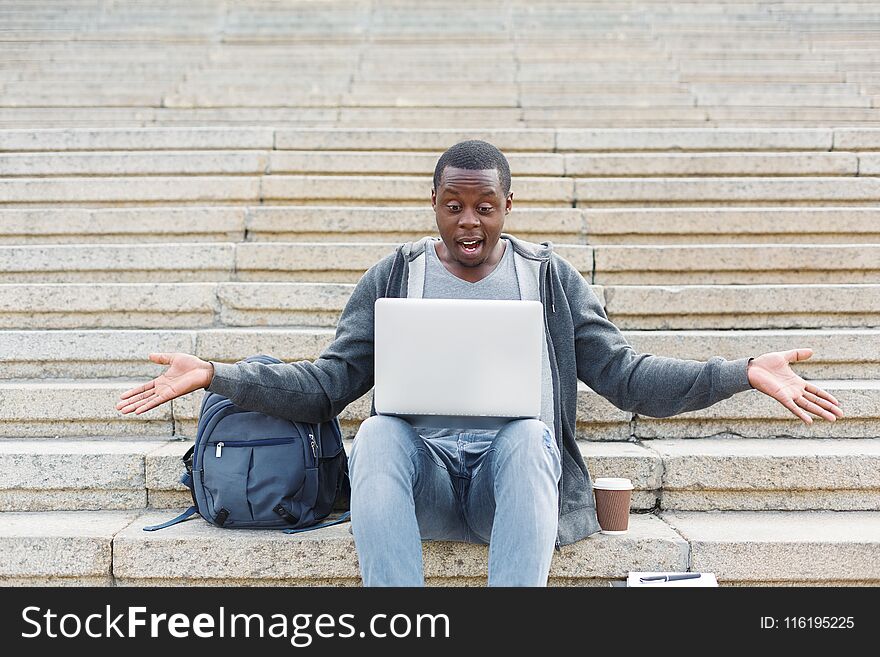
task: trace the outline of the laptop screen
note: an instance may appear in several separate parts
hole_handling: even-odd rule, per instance
[[[374,402],[377,413],[404,417],[422,426],[454,426],[458,417],[471,428],[479,425],[496,426],[515,418],[539,417],[541,408],[541,362],[543,338],[543,306],[539,301],[381,298],[375,305],[375,379]]]

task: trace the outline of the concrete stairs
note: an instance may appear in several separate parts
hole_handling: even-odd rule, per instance
[[[868,2],[808,3],[572,2],[559,5],[511,2],[501,14],[481,0],[466,10],[488,30],[484,44],[468,46],[435,27],[448,10],[443,3],[330,2],[282,5],[257,2],[41,3],[0,2],[0,367],[0,584],[357,585],[359,581],[354,543],[346,525],[290,537],[276,532],[218,530],[198,519],[152,535],[140,530],[188,505],[188,494],[177,482],[181,456],[194,436],[201,391],[135,417],[114,410],[119,394],[161,372],[146,354],[179,351],[227,362],[265,352],[287,361],[316,358],[332,339],[336,320],[360,274],[401,242],[436,232],[429,202],[432,169],[440,152],[462,138],[486,138],[508,154],[513,174],[514,207],[505,230],[533,242],[549,239],[592,285],[609,315],[639,352],[701,360],[717,355],[731,359],[805,346],[816,353],[794,369],[841,400],[845,419],[804,425],[774,401],[752,390],[700,411],[660,420],[621,411],[581,384],[577,435],[592,476],[627,476],[635,483],[630,532],[622,537],[597,535],[554,554],[551,584],[600,586],[633,570],[715,571],[722,584],[880,584],[880,144],[880,56],[874,46],[880,15]],[[486,578],[484,546],[426,542],[424,567],[431,585],[481,584]],[[370,407],[369,394],[343,411],[346,448]],[[437,76],[467,63],[467,85]]]
[[[388,3],[365,0],[282,4],[251,1],[138,3],[134,1],[75,3],[9,1],[0,6],[6,36],[2,46],[0,125],[126,126],[171,125],[409,126],[444,125],[467,128],[501,125],[508,127],[700,125],[861,125],[876,121],[880,84],[877,72],[876,28],[880,13],[870,0],[851,0],[828,7],[817,0],[779,4],[751,1],[730,3],[588,0],[558,4],[518,0],[502,4],[481,0],[456,9],[455,16],[463,24],[480,26],[480,39],[448,29],[449,5],[438,1]],[[479,90],[460,83],[462,69]]]

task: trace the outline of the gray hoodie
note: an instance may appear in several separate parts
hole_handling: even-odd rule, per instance
[[[552,243],[535,244],[502,234],[514,248],[515,264],[523,298],[537,297],[544,305],[545,331],[551,367],[555,410],[554,431],[564,461],[559,486],[559,517],[557,546],[572,543],[599,531],[591,480],[576,441],[577,380],[581,380],[620,409],[654,417],[666,417],[706,407],[750,388],[747,375],[748,358],[730,361],[715,356],[705,363],[636,353],[609,319],[591,287],[572,265],[553,251]],[[240,407],[300,421],[319,423],[332,418],[373,387],[374,303],[380,297],[420,297],[424,274],[426,237],[419,241],[403,244],[368,270],[358,282],[338,321],[335,339],[316,360],[279,364],[244,363],[235,365],[213,362],[215,375],[207,390],[226,396]]]

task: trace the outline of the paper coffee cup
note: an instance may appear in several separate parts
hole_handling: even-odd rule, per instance
[[[596,503],[597,518],[601,528],[601,532],[605,534],[625,534],[628,530],[628,523],[633,485],[629,478],[597,478],[593,483],[594,492]]]

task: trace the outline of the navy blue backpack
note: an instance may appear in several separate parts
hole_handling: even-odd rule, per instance
[[[165,528],[191,518],[197,513],[215,526],[229,528],[261,528],[282,529],[291,533],[333,525],[347,520],[350,488],[340,426],[337,417],[321,424],[296,422],[259,412],[241,409],[224,396],[210,392],[205,395],[201,406],[195,443],[184,456],[185,471],[179,480],[191,490],[194,505],[179,516],[165,523],[143,528],[147,532]],[[239,362],[282,363],[277,358],[257,354]],[[336,520],[320,524],[334,509],[347,511]]]

